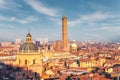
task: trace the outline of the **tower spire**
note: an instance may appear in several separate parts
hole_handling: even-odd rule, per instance
[[[32,37],[30,33],[30,28],[28,28],[28,33],[26,37],[26,41],[27,43],[31,43],[32,41]]]
[[[28,33],[30,33],[30,28],[28,26]]]

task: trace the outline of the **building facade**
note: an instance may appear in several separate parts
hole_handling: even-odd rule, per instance
[[[42,66],[41,55],[38,51],[38,49],[36,45],[32,42],[32,37],[30,33],[28,33],[26,37],[26,42],[22,45],[20,46],[19,51],[17,55],[17,56],[16,60],[14,64],[16,65],[20,65],[19,66],[27,69],[28,70],[33,70],[31,71],[36,72],[40,74],[41,76],[42,74]]]

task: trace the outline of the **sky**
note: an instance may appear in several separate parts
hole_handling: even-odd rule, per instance
[[[61,40],[62,27],[61,22],[61,18],[64,16],[66,16],[68,20],[68,36],[69,40],[84,41],[88,40],[101,41],[120,41],[120,0],[0,0],[0,41],[13,41],[18,38],[24,40],[27,33],[28,33],[28,29],[30,29],[30,32],[34,40],[36,40],[38,38],[48,38],[49,40],[50,41]]]

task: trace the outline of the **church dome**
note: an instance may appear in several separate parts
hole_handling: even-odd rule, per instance
[[[19,51],[21,53],[29,53],[38,52],[38,48],[37,47],[32,41],[32,37],[30,33],[28,33],[26,37],[26,42],[22,45],[20,46]]]
[[[26,53],[38,52],[38,50],[37,46],[33,43],[24,43],[24,44],[20,46],[19,51],[19,52]]]
[[[74,48],[78,47],[77,46],[77,44],[76,43],[72,43],[71,47]]]
[[[71,45],[72,48],[77,48],[77,45],[75,40],[73,40],[73,43]]]

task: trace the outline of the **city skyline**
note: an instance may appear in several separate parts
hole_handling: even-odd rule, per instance
[[[69,40],[73,40],[82,41],[88,40],[107,41],[118,41],[120,40],[119,33],[120,35],[119,29],[120,31],[120,22],[119,24],[120,18],[120,14],[119,16],[120,11],[120,7],[119,5],[120,1],[118,0],[112,1],[114,0],[104,0],[98,1],[94,0],[88,1],[90,0],[81,0],[69,1],[67,0],[63,2],[64,1],[58,0],[50,0],[52,1],[46,0],[10,0],[9,2],[6,0],[0,0],[0,37],[1,41],[9,40],[12,41],[16,38],[19,38],[24,39],[25,36],[28,32],[28,28],[30,28],[30,32],[32,35],[34,40],[35,39],[39,37],[47,37],[50,41],[57,40],[61,40],[62,28],[62,24],[61,26],[62,21],[61,20],[64,15],[68,18],[68,36]]]

